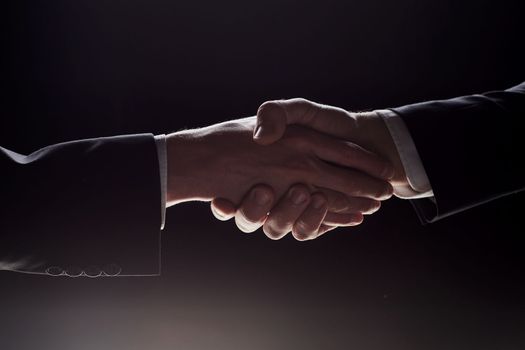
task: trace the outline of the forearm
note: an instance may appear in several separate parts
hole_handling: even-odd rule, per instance
[[[359,132],[354,133],[351,137],[353,141],[365,148],[387,159],[394,167],[394,175],[390,181],[394,188],[405,187],[409,185],[403,163],[393,138],[383,118],[376,112],[364,112],[360,113],[351,113],[355,119]]]
[[[212,172],[210,169],[217,160],[212,151],[202,138],[203,130],[188,130],[170,134],[167,136],[166,141],[168,160],[167,173],[167,205],[172,206],[181,203],[193,200],[201,200],[208,201],[214,198],[214,192],[212,186],[215,180]]]
[[[411,133],[430,180],[435,198],[433,204],[426,201],[414,201],[424,221],[433,221],[507,194],[523,190],[525,175],[517,161],[522,158],[523,150],[521,138],[525,128],[525,82],[509,90],[489,92],[485,94],[460,97],[447,100],[425,102],[394,109],[403,119]]]
[[[142,134],[74,141],[50,146],[26,156],[0,148],[0,164],[3,171],[1,186],[4,205],[0,214],[2,242],[0,253],[0,269],[13,269],[26,272],[44,273],[53,266],[53,273],[75,275],[84,273],[93,275],[119,273],[103,269],[107,266],[119,266],[122,274],[138,275],[159,273],[159,243],[160,213],[159,166],[153,135]]]

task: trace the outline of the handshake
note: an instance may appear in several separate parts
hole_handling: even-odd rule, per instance
[[[26,156],[0,147],[0,167],[2,171],[0,190],[5,207],[1,216],[0,269],[50,274],[48,270],[57,267],[55,274],[77,276],[85,271],[74,266],[110,265],[117,260],[126,275],[158,274],[158,235],[150,235],[151,228],[163,223],[163,211],[159,214],[160,203],[169,206],[195,200],[211,202],[213,214],[222,221],[233,218],[241,231],[252,232],[262,227],[268,238],[279,239],[290,233],[298,240],[313,239],[340,226],[355,226],[362,222],[364,216],[376,212],[383,201],[395,195],[401,198],[420,199],[412,203],[423,222],[432,222],[498,198],[525,190],[525,173],[519,163],[523,156],[525,82],[510,89],[404,106],[390,110],[355,113],[301,99],[270,101],[261,105],[255,117],[234,120],[202,128],[164,135],[139,134],[71,141],[46,147]],[[136,257],[141,254],[150,262],[143,266],[138,266]],[[110,268],[105,273],[111,276],[117,269]],[[2,254],[16,257],[2,260]],[[54,242],[61,242],[62,249],[56,248]],[[70,266],[70,272],[64,272],[63,266]],[[94,269],[93,276],[103,270]]]
[[[167,206],[194,200],[211,201],[212,212],[220,221],[235,218],[236,225],[242,232],[253,232],[262,226],[265,234],[272,239],[280,239],[290,232],[298,240],[313,239],[340,226],[354,226],[363,222],[363,215],[372,214],[379,209],[382,201],[390,198],[395,191],[409,186],[396,146],[382,117],[377,112],[351,113],[339,108],[319,104],[303,99],[293,99],[266,102],[259,107],[256,117],[233,120],[199,129],[177,132],[167,136]]]

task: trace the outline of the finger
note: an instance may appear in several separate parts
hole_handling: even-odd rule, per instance
[[[328,201],[328,212],[340,213],[344,214],[355,213],[359,212],[365,214],[371,214],[377,211],[381,207],[381,202],[373,199],[357,197],[349,197],[339,192],[334,191],[326,188],[317,188],[317,191],[322,192],[326,197]]]
[[[304,148],[319,158],[327,162],[344,167],[356,169],[377,178],[388,180],[393,177],[395,169],[390,162],[354,143],[321,134],[311,129],[297,126],[291,126],[287,129],[283,142],[300,149]]]
[[[342,166],[360,170],[372,176],[387,180],[393,176],[395,170],[392,164],[384,159],[354,143],[349,142],[322,135],[316,135],[317,137],[311,137],[312,143],[312,149],[315,155],[324,160]]]
[[[233,203],[225,199],[217,198],[211,201],[211,210],[214,216],[218,219],[222,221],[226,221],[234,217],[237,209]]]
[[[328,224],[330,223],[326,223],[326,217],[325,220],[321,226],[319,230],[317,238],[324,234],[328,232],[333,230],[339,226]],[[355,226],[361,224],[363,220],[363,217],[361,216],[360,220],[355,223],[354,225],[349,225],[351,226]]]
[[[257,112],[257,121],[253,137],[256,142],[263,145],[271,144],[280,139],[284,134],[287,124],[287,120],[286,111],[279,104],[274,101],[262,103]]]
[[[319,228],[317,237],[319,237],[325,233],[336,229],[338,227],[334,226],[327,225],[323,223],[324,224],[321,224],[320,228]]]
[[[310,189],[304,185],[295,185],[290,188],[286,194],[271,211],[263,226],[263,230],[268,237],[272,239],[279,239],[283,237],[292,230],[293,225],[308,205],[310,200]]]
[[[363,214],[360,213],[342,214],[328,212],[323,220],[323,224],[336,227],[342,227],[357,226],[363,222]]]
[[[316,238],[320,227],[327,212],[327,200],[322,193],[315,193],[311,195],[310,203],[294,224],[292,230],[292,234],[297,240],[302,241]]]
[[[321,174],[312,185],[331,189],[342,193],[350,197],[362,197],[377,200],[385,200],[391,197],[393,193],[393,188],[388,182],[377,179],[358,171],[347,169],[343,169],[339,167],[320,162],[319,166]]]
[[[235,215],[235,221],[238,228],[242,231],[247,233],[255,231],[264,224],[268,213],[273,206],[274,198],[274,193],[271,187],[264,185],[255,185],[244,198]]]
[[[261,144],[270,144],[280,139],[283,135],[287,125],[292,124],[299,124],[330,135],[341,138],[347,138],[355,130],[356,126],[355,120],[350,113],[340,108],[320,104],[301,98],[293,98],[295,99],[269,101],[262,104],[257,113],[257,125],[254,134],[254,140]]]

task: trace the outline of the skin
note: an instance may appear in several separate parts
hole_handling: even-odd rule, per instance
[[[292,99],[266,102],[259,109],[257,115],[257,124],[254,130],[254,141],[262,145],[270,145],[280,139],[291,125],[301,125],[338,139],[353,142],[387,159],[394,167],[389,182],[397,189],[409,186],[402,163],[391,135],[381,116],[374,112],[360,113],[352,113],[336,107],[323,105],[303,99]],[[355,197],[343,201],[339,213],[344,212],[341,216],[336,209],[324,216],[320,214],[321,209],[313,205],[314,201],[303,207],[294,206],[288,199],[287,195],[278,200],[271,196],[272,188],[265,185],[257,185],[248,192],[238,207],[220,197],[212,202],[212,210],[216,216],[223,220],[234,217],[238,227],[244,232],[252,232],[262,226],[266,235],[271,238],[280,239],[290,232],[297,240],[306,240],[313,239],[339,226],[353,226],[361,223],[364,215],[371,214],[379,210],[379,205],[374,203],[359,203],[360,199]],[[253,192],[271,197],[273,201],[262,206],[254,199]],[[290,188],[289,192],[298,190],[295,186]],[[308,191],[303,187],[298,188],[302,191]],[[316,199],[316,194],[310,195]]]
[[[255,116],[223,123],[199,129],[174,133],[167,136],[168,164],[168,185],[167,202],[169,206],[192,200],[209,201],[218,198],[232,205],[242,205],[235,220],[243,232],[252,230],[250,218],[259,215],[259,211],[275,207],[306,214],[310,225],[319,223],[318,231],[331,229],[330,220],[343,224],[353,224],[359,219],[352,213],[348,214],[348,198],[360,198],[352,204],[359,212],[377,210],[379,201],[389,198],[394,191],[388,180],[393,174],[392,164],[380,157],[351,142],[332,138],[310,129],[299,126],[290,126],[274,143],[262,145],[253,140],[253,132],[257,122]],[[280,227],[287,226],[291,230],[302,223],[289,222],[287,215],[269,221],[266,229],[270,237],[279,239],[282,234]],[[255,203],[256,211],[250,205],[244,206],[240,203]],[[214,210],[216,215],[221,216],[221,210]],[[299,234],[298,239],[304,238]]]

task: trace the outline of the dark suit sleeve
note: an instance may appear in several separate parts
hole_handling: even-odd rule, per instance
[[[156,275],[160,273],[160,227],[161,223],[159,165],[154,137],[150,133],[83,140],[52,145],[25,156],[0,147],[0,167],[2,176],[0,182],[1,201],[0,220],[0,269],[31,273],[77,276],[138,275]]]
[[[433,189],[434,195],[433,199],[421,199],[411,201],[423,222],[431,222],[497,198],[521,191],[525,188],[525,171],[522,165],[525,151],[525,130],[524,126],[525,112],[525,83],[504,91],[495,91],[479,95],[466,96],[447,100],[426,102],[392,109],[401,116],[408,128],[419,153]]]

